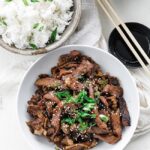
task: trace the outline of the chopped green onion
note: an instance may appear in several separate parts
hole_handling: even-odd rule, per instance
[[[65,118],[60,122],[62,123],[66,123],[70,125],[71,125],[75,123],[75,119],[69,118]]]
[[[109,117],[105,115],[101,114],[99,116],[102,121],[106,123],[109,121]]]
[[[81,131],[83,131],[87,129],[89,125],[87,124],[89,123],[83,122],[81,124],[80,122],[79,129]]]
[[[0,17],[0,25],[8,26],[7,25],[7,24],[4,17]]]
[[[39,27],[39,31],[41,31],[45,28],[44,27],[43,25]]]
[[[29,43],[30,47],[35,50],[36,49],[38,49],[36,45],[33,43]]]
[[[89,123],[90,128],[91,127],[96,125],[96,123],[91,123],[93,122]]]
[[[28,0],[23,0],[24,5],[27,6],[29,5]]]
[[[95,103],[95,100],[89,97],[85,96],[86,101],[90,103]]]
[[[83,103],[84,99],[87,94],[88,93],[84,90],[82,90],[79,94],[77,98],[76,99],[76,103]]]
[[[87,118],[96,118],[96,115],[94,114],[90,114],[86,112],[81,111],[81,112],[78,113],[79,117],[85,118],[89,117]]]
[[[57,92],[55,95],[61,100],[68,100],[71,96],[70,92],[68,91],[60,91],[62,92]]]
[[[37,27],[39,31],[42,31],[44,29],[44,25],[43,25],[39,23],[35,23],[33,26],[33,29],[37,29]]]
[[[82,106],[84,106],[83,109],[85,111],[92,111],[90,110],[94,109],[95,105],[94,103],[86,103]]]
[[[33,29],[36,29],[39,25],[39,23],[35,23],[33,26]]]
[[[54,31],[51,33],[50,42],[50,43],[54,43],[56,41],[57,31],[57,26]]]
[[[71,125],[75,123],[79,125],[79,131],[83,131],[87,129],[89,127],[95,126],[95,123],[91,121],[93,120],[91,119],[95,119],[96,118],[96,114],[92,114],[91,112],[94,108],[96,103],[95,100],[87,96],[87,92],[84,90],[80,91],[79,94],[74,97],[72,95],[68,90],[64,90],[66,91],[56,92],[55,94],[59,99],[64,101],[66,103],[70,103],[81,104],[81,107],[77,109],[74,110],[75,116],[72,118],[68,116],[68,117],[63,119],[61,122],[61,123],[65,123]],[[91,122],[88,121],[90,118]]]

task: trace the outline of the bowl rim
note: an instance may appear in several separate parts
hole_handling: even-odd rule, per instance
[[[118,63],[122,66],[129,76],[132,81],[133,87],[134,85],[135,93],[135,94],[137,98],[136,101],[137,99],[137,107],[138,105],[136,117],[136,122],[134,122],[134,126],[132,125],[133,127],[131,128],[133,128],[130,135],[131,135],[129,139],[128,137],[128,140],[126,140],[125,144],[122,144],[122,149],[118,149],[121,150],[123,150],[127,145],[130,142],[131,138],[132,138],[137,126],[140,112],[140,104],[139,95],[135,80],[134,79],[129,71],[125,66],[120,60],[110,53],[106,51],[101,48],[93,47],[94,46],[82,45],[66,45],[68,46],[63,46],[56,49],[55,50],[55,51],[59,51],[64,48],[78,49],[79,48],[88,48],[93,49],[97,51],[101,51],[99,52],[106,54],[104,55],[108,55],[117,61],[117,63]],[[34,149],[34,147],[27,139],[24,132],[23,133],[23,128],[21,124],[20,118],[18,114],[19,114],[19,104],[18,106],[19,102],[19,94],[21,90],[21,88],[25,79],[26,76],[29,72],[36,64],[37,63],[41,60],[48,55],[50,55],[50,53],[49,53],[45,55],[40,58],[37,59],[27,70],[23,77],[21,82],[20,83],[17,93],[16,102],[16,112],[17,124],[21,133],[21,136],[22,134],[25,140],[32,149]]]
[[[74,6],[74,11],[72,19],[70,23],[67,27],[65,31],[63,33],[60,39],[60,40],[57,41],[52,44],[45,46],[47,47],[36,49],[38,50],[26,49],[19,49],[14,46],[10,46],[2,40],[1,36],[0,39],[0,46],[6,50],[10,51],[11,52],[23,55],[37,55],[41,54],[46,53],[55,49],[62,45],[72,34],[76,29],[79,23],[81,17],[82,9],[81,0],[73,0]]]

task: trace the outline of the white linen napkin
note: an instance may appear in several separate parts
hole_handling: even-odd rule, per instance
[[[137,86],[139,91],[140,99],[140,116],[137,128],[135,132],[134,137],[138,137],[139,136],[147,133],[150,132],[150,78],[146,74],[142,68],[137,68],[139,69],[130,69],[131,74],[132,74],[136,81]]]
[[[6,142],[2,143],[1,147],[7,143],[9,137],[9,144],[7,150],[11,149],[13,145],[13,149],[19,149],[19,146],[17,145],[12,144],[16,142],[21,146],[22,140],[21,142],[20,134],[16,134],[17,126],[15,113],[16,107],[16,103],[15,101],[17,93],[18,86],[22,79],[24,74],[29,67],[39,58],[44,55],[34,56],[24,56],[16,54],[11,53],[7,51],[0,47],[0,71],[1,69],[0,78],[0,116],[1,120],[0,127],[0,139],[2,139]],[[107,49],[106,43],[102,35],[101,30],[101,26],[99,17],[97,9],[93,0],[82,0],[82,17],[79,25],[76,31],[72,36],[65,44],[80,44],[97,46],[102,48]],[[150,114],[150,104],[148,100],[150,93],[147,89],[150,89],[147,81],[143,77],[143,71],[132,71],[132,72],[137,82],[141,99],[141,113],[139,123],[137,129],[135,133],[136,136],[146,133],[150,130],[150,118],[148,118]],[[11,127],[7,126],[11,123]],[[12,119],[5,119],[10,118]],[[15,139],[14,137],[15,134]]]

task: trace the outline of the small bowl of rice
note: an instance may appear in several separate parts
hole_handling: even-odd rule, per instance
[[[12,52],[21,54],[26,55],[35,55],[39,54],[46,53],[55,49],[60,46],[70,37],[77,27],[80,19],[81,13],[81,0],[1,0],[0,3],[0,46]]]

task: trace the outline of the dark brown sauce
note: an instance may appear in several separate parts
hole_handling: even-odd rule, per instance
[[[111,53],[121,60],[124,64],[129,66],[136,67],[140,66],[140,65],[135,57],[132,53],[131,51],[126,44],[119,34],[115,28],[111,33],[109,41],[109,46]],[[126,24],[139,43],[142,47],[148,56],[150,56],[150,32],[149,28],[138,23],[128,23]],[[126,35],[143,60],[144,60],[143,58],[128,36]]]

